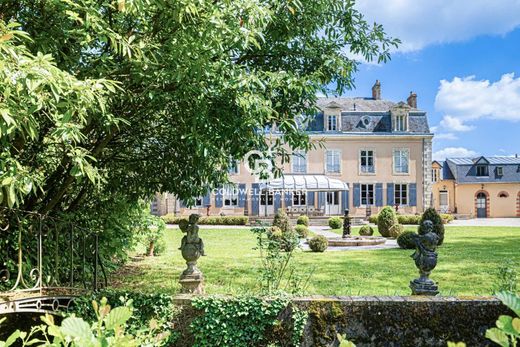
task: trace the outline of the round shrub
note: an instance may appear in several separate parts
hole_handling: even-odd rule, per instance
[[[294,227],[294,231],[297,233],[300,238],[305,238],[307,237],[309,233],[309,229],[304,225],[299,224]]]
[[[338,229],[342,227],[342,219],[339,217],[332,217],[328,219],[328,224],[331,229]]]
[[[390,206],[385,206],[378,215],[377,221],[378,229],[379,233],[384,237],[390,237],[389,231],[392,226],[398,223],[397,217],[394,209]]]
[[[321,235],[319,235],[314,237],[309,241],[309,245],[310,249],[314,252],[324,252],[327,248],[328,246],[328,242],[327,238]]]
[[[389,228],[389,237],[394,238],[396,238],[404,232],[404,228],[403,225],[399,224],[395,224]]]
[[[374,232],[374,231],[372,227],[368,225],[363,225],[360,229],[359,231],[359,235],[364,236],[372,236]]]
[[[416,247],[414,240],[414,235],[418,234],[412,231],[404,231],[401,235],[399,235],[397,239],[397,243],[401,249],[415,249]]]
[[[422,235],[422,234],[426,233],[425,232],[422,225],[425,220],[430,220],[433,224],[433,232],[439,236],[439,241],[438,245],[442,245],[444,239],[444,235],[445,231],[443,222],[441,217],[433,207],[426,209],[421,218],[420,223],[418,229],[418,233]]]
[[[288,232],[292,230],[289,218],[283,209],[280,208],[275,215],[272,225],[280,228],[282,232]]]
[[[309,226],[309,217],[306,215],[300,215],[297,220],[297,225],[303,225],[307,227]]]

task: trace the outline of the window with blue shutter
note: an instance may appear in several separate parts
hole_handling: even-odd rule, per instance
[[[324,192],[318,192],[318,208],[320,208],[325,205],[325,203],[326,193]]]
[[[224,188],[222,187],[221,187],[216,190],[215,199],[215,207],[218,208],[222,208],[223,206],[223,192]]]
[[[210,205],[210,192],[208,192],[203,198],[203,203],[204,207],[206,207]]]
[[[375,205],[379,207],[382,206],[383,206],[383,187],[382,183],[377,183],[375,188]]]
[[[274,194],[274,212],[276,213],[281,207],[281,192],[277,191],[275,191]]]
[[[342,206],[343,210],[348,209],[349,209],[349,201],[348,203],[349,197],[349,191],[345,190],[346,191],[342,191]]]
[[[310,206],[314,206],[315,204],[315,192],[309,191],[307,193],[307,205]]]
[[[359,207],[360,205],[360,196],[361,194],[360,189],[360,185],[359,183],[355,183],[353,186],[353,203],[354,207]]]
[[[285,207],[293,206],[292,205],[292,193],[286,192],[284,194],[284,201]]]
[[[409,201],[409,205],[412,206],[417,206],[417,193],[416,184],[414,183],[410,184],[409,185],[409,194],[410,196]]]
[[[392,206],[394,205],[394,184],[392,183],[387,183],[387,205]]]
[[[246,199],[246,184],[240,184],[238,185],[239,189],[239,207],[245,207]]]
[[[252,215],[256,215],[255,216],[259,215],[259,204],[260,194],[259,183],[253,183],[252,186],[251,205],[252,205],[251,209]]]

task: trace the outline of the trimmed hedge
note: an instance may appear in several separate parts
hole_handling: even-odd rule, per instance
[[[395,210],[390,206],[385,206],[381,211],[378,216],[377,220],[378,232],[384,237],[391,237],[390,232],[390,228],[398,223]]]
[[[204,217],[201,217],[198,222],[199,225],[247,225],[249,222],[249,218],[246,216],[208,216]],[[188,221],[188,217],[184,216],[180,217],[169,214],[161,217],[165,223],[170,224],[179,224],[181,220]]]
[[[328,224],[331,229],[338,229],[342,227],[343,223],[343,222],[342,218],[338,217],[330,217],[328,220]]]
[[[401,249],[415,249],[416,245],[414,241],[414,235],[417,235],[417,233],[413,231],[406,231],[399,235],[397,239],[397,243]]]
[[[438,214],[434,208],[428,208],[422,215],[418,229],[418,234],[424,234],[426,230],[423,230],[423,225],[422,223],[426,220],[430,220],[433,224],[433,232],[439,236],[439,240],[438,244],[439,246],[443,244],[445,231],[444,228],[444,223],[441,216]]]
[[[359,235],[364,236],[372,236],[374,233],[374,231],[372,227],[368,225],[364,225],[360,228],[359,233]]]
[[[309,217],[306,215],[300,215],[297,220],[297,225],[303,225],[307,227],[309,226]]]
[[[324,252],[328,247],[328,242],[327,238],[321,235],[319,235],[314,237],[309,241],[309,245],[310,249],[314,252]]]
[[[297,233],[300,238],[307,238],[309,234],[309,230],[306,225],[299,224],[294,227],[294,231]]]
[[[422,216],[420,215],[397,215],[397,217],[399,224],[408,225],[419,225]],[[450,214],[440,214],[442,220],[444,224],[446,224],[454,220],[454,216]],[[369,217],[368,220],[370,223],[377,224],[377,222],[378,214],[374,214]]]
[[[403,233],[404,229],[403,225],[399,224],[394,224],[389,228],[388,233],[389,237],[394,238],[396,238]]]

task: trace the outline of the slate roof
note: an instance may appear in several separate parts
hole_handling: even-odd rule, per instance
[[[326,108],[337,108],[341,109],[341,131],[337,133],[368,133],[376,135],[379,134],[430,134],[427,117],[425,112],[414,108],[410,108],[408,123],[408,132],[397,133],[392,131],[390,110],[399,104],[394,102],[386,100],[376,100],[372,98],[330,98],[318,98],[317,103],[318,108],[322,110]],[[315,132],[322,132],[324,121],[322,112],[315,116],[314,120],[309,123],[307,130]]]
[[[447,158],[443,165],[443,179],[455,179],[457,183],[520,183],[520,158],[514,157],[478,157],[476,158]],[[476,169],[477,163],[484,163],[489,162],[488,170],[489,174],[488,176],[476,176]],[[497,167],[502,167],[503,175],[497,175]]]

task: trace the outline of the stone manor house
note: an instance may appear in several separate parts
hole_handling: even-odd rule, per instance
[[[336,98],[319,98],[317,107],[321,110],[306,129],[312,141],[323,141],[324,146],[305,153],[293,153],[291,162],[284,165],[284,174],[282,178],[262,182],[248,171],[244,163],[237,163],[230,169],[230,177],[237,187],[225,187],[196,199],[196,205],[190,208],[170,194],[158,194],[151,210],[160,215],[171,213],[185,215],[196,212],[205,215],[230,215],[271,216],[281,207],[292,213],[305,213],[316,216],[342,215],[345,208],[349,209],[352,215],[362,217],[368,213],[377,213],[384,205],[396,206],[401,213],[413,214],[420,213],[432,203],[432,134],[429,128],[426,112],[417,108],[417,95],[411,92],[406,102],[395,102],[381,99],[381,83],[377,81],[372,87],[372,97]]]

